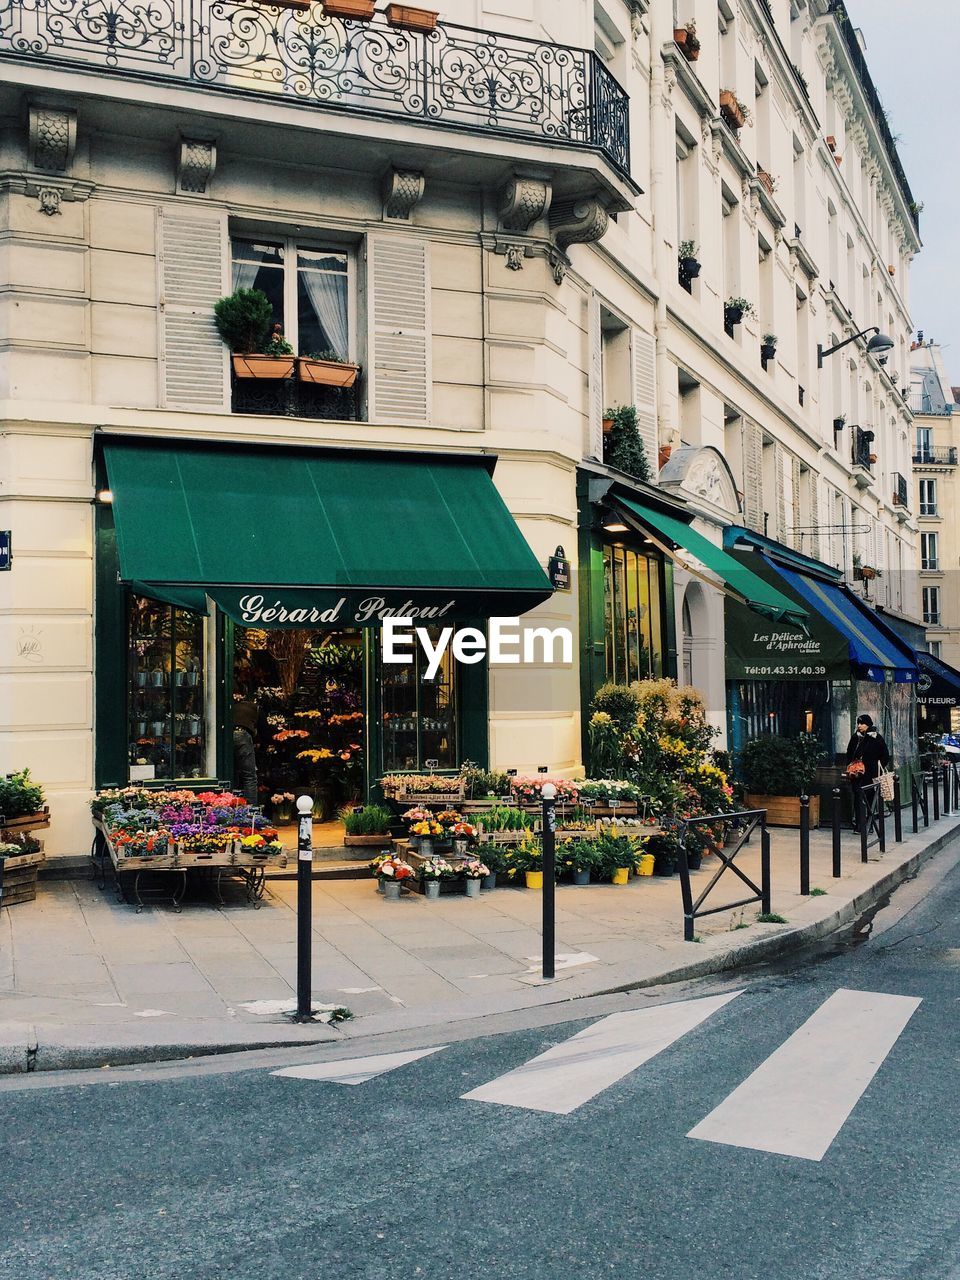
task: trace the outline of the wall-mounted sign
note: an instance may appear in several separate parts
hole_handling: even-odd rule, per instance
[[[548,561],[548,576],[554,591],[569,591],[571,586],[570,565],[562,545],[558,545],[554,554]]]
[[[12,562],[12,533],[8,530],[0,530],[0,571],[10,570]]]

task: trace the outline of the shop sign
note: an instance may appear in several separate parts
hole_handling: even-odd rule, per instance
[[[738,602],[727,599],[725,606],[726,675],[728,679],[810,681],[850,678],[849,651],[846,639],[823,619],[811,611],[806,630],[780,621],[769,620]]]
[[[555,591],[569,591],[571,586],[570,564],[562,545],[558,545],[554,554],[548,561],[548,577],[552,586]]]
[[[10,530],[0,530],[0,571],[6,571],[11,569],[12,561],[12,534]]]

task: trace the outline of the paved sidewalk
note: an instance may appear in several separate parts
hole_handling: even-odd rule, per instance
[[[915,870],[921,860],[951,845],[944,857],[960,857],[960,818],[950,816],[895,845],[891,834],[885,857],[861,864],[858,838],[844,832],[842,878],[832,879],[829,831],[812,834],[811,885],[827,893],[803,899],[798,892],[798,833],[773,830],[772,906],[789,924],[757,924],[755,907],[725,911],[697,922],[698,944],[684,943],[679,878],[636,878],[629,885],[557,886],[557,982],[539,981],[541,894],[507,887],[469,901],[464,895],[444,895],[435,904],[413,894],[388,904],[369,880],[315,880],[313,887],[313,972],[315,1005],[349,1007],[355,1019],[340,1025],[294,1025],[290,1020],[296,977],[296,884],[271,880],[261,910],[253,910],[240,898],[226,907],[187,902],[179,916],[168,906],[147,907],[140,916],[86,879],[41,882],[38,901],[0,911],[0,1071],[100,1065],[242,1048],[360,1037],[556,1002],[616,989],[730,969],[802,944],[860,916]],[[743,883],[726,873],[715,891],[716,905],[746,896]],[[747,873],[759,877],[759,838],[737,857]],[[713,857],[692,877],[696,894],[719,866]]]

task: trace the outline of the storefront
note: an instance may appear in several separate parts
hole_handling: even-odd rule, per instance
[[[406,770],[452,770],[467,758],[486,765],[488,754],[487,664],[458,664],[446,653],[434,678],[426,679],[423,651],[415,647],[409,664],[385,666],[380,655],[379,626],[388,617],[411,617],[435,638],[442,625],[477,625],[492,615],[518,617],[551,595],[550,582],[493,485],[490,457],[163,442],[110,435],[98,439],[96,686],[96,785],[142,780],[233,778],[233,729],[240,705],[254,727],[261,801],[281,809],[302,789],[319,797],[324,812],[368,795],[384,773]]]
[[[894,747],[902,763],[916,756],[915,697],[918,673],[914,652],[876,612],[851,593],[836,570],[741,527],[735,525],[725,532],[725,544],[733,557],[807,610],[807,621],[799,627],[784,619],[775,627],[759,628],[737,602],[727,600],[725,618],[730,743],[736,752],[747,740],[768,733],[791,738],[802,732],[817,735],[831,759],[844,753],[858,713],[869,713]]]
[[[957,735],[960,731],[960,672],[936,657],[922,650],[917,650],[917,658],[920,674],[917,692],[918,720],[918,733],[936,733]]]

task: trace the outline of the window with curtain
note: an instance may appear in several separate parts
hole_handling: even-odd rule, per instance
[[[287,238],[273,241],[235,238],[233,242],[233,288],[257,288],[267,295],[273,308],[275,323],[282,325],[284,336],[298,354],[316,356],[334,354],[339,360],[350,360],[352,352],[350,325],[350,255],[343,250],[308,246]]]
[[[607,679],[619,683],[662,676],[663,672],[663,650],[660,596],[661,567],[659,560],[618,544],[608,544],[603,547],[604,577],[604,600],[605,662]]]

